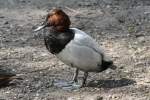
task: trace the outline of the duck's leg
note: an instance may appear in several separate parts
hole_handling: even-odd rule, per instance
[[[77,67],[73,77],[73,82],[77,83],[78,81],[77,77],[78,78],[79,69]]]
[[[54,86],[60,87],[66,90],[71,90],[78,89],[82,86],[76,82],[78,82],[78,78],[77,80],[79,71],[78,67],[75,72],[73,77],[73,81],[65,82],[67,81],[56,81],[54,82]]]
[[[86,85],[86,81],[88,76],[88,72],[84,72],[84,77],[83,78],[82,85],[80,86],[85,87]]]

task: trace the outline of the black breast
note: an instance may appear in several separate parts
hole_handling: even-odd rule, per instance
[[[74,37],[74,31],[70,29],[64,32],[60,32],[50,31],[50,33],[46,36],[44,36],[44,39],[46,47],[52,54],[56,54],[62,51],[65,47]]]

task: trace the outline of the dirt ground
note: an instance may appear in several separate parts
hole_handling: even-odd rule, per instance
[[[13,80],[15,84],[4,88],[0,88],[0,100],[150,100],[150,77],[149,79],[150,71],[150,20],[150,0],[0,0],[0,65],[11,69],[15,72],[19,74],[24,80]],[[53,86],[53,81],[62,79],[67,81],[71,80],[75,70],[67,66],[61,62],[53,55],[48,52],[45,47],[42,38],[35,37],[33,34],[33,30],[36,26],[41,24],[48,10],[54,7],[60,7],[70,16],[72,23],[72,27],[76,27],[86,32],[94,38],[96,39],[100,46],[104,48],[109,56],[113,59],[115,64],[117,65],[117,69],[114,71],[110,69],[101,73],[96,74],[91,72],[88,78],[88,87],[83,88],[75,90],[64,90],[60,88]],[[80,73],[80,79],[81,79],[83,73]]]

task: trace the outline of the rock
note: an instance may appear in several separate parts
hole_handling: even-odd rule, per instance
[[[81,97],[75,96],[67,98],[67,100],[82,100]]]
[[[3,25],[9,24],[9,22],[7,21],[3,23],[5,24]]]
[[[103,97],[98,95],[93,95],[95,96],[88,96],[83,99],[85,100],[103,100]]]
[[[66,100],[103,100],[103,97],[99,95],[93,95],[95,96],[91,95],[88,96],[84,95],[82,96],[78,95],[76,96],[70,97]]]
[[[141,36],[143,37],[138,37],[138,41],[141,42],[145,42],[145,37]]]
[[[4,16],[0,16],[0,18],[6,18]]]

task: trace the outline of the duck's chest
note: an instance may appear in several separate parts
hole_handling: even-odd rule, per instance
[[[57,54],[62,51],[65,47],[74,37],[74,32],[71,30],[68,31],[59,33],[57,32],[52,32],[48,35],[44,37],[45,44],[47,49],[53,54]]]

